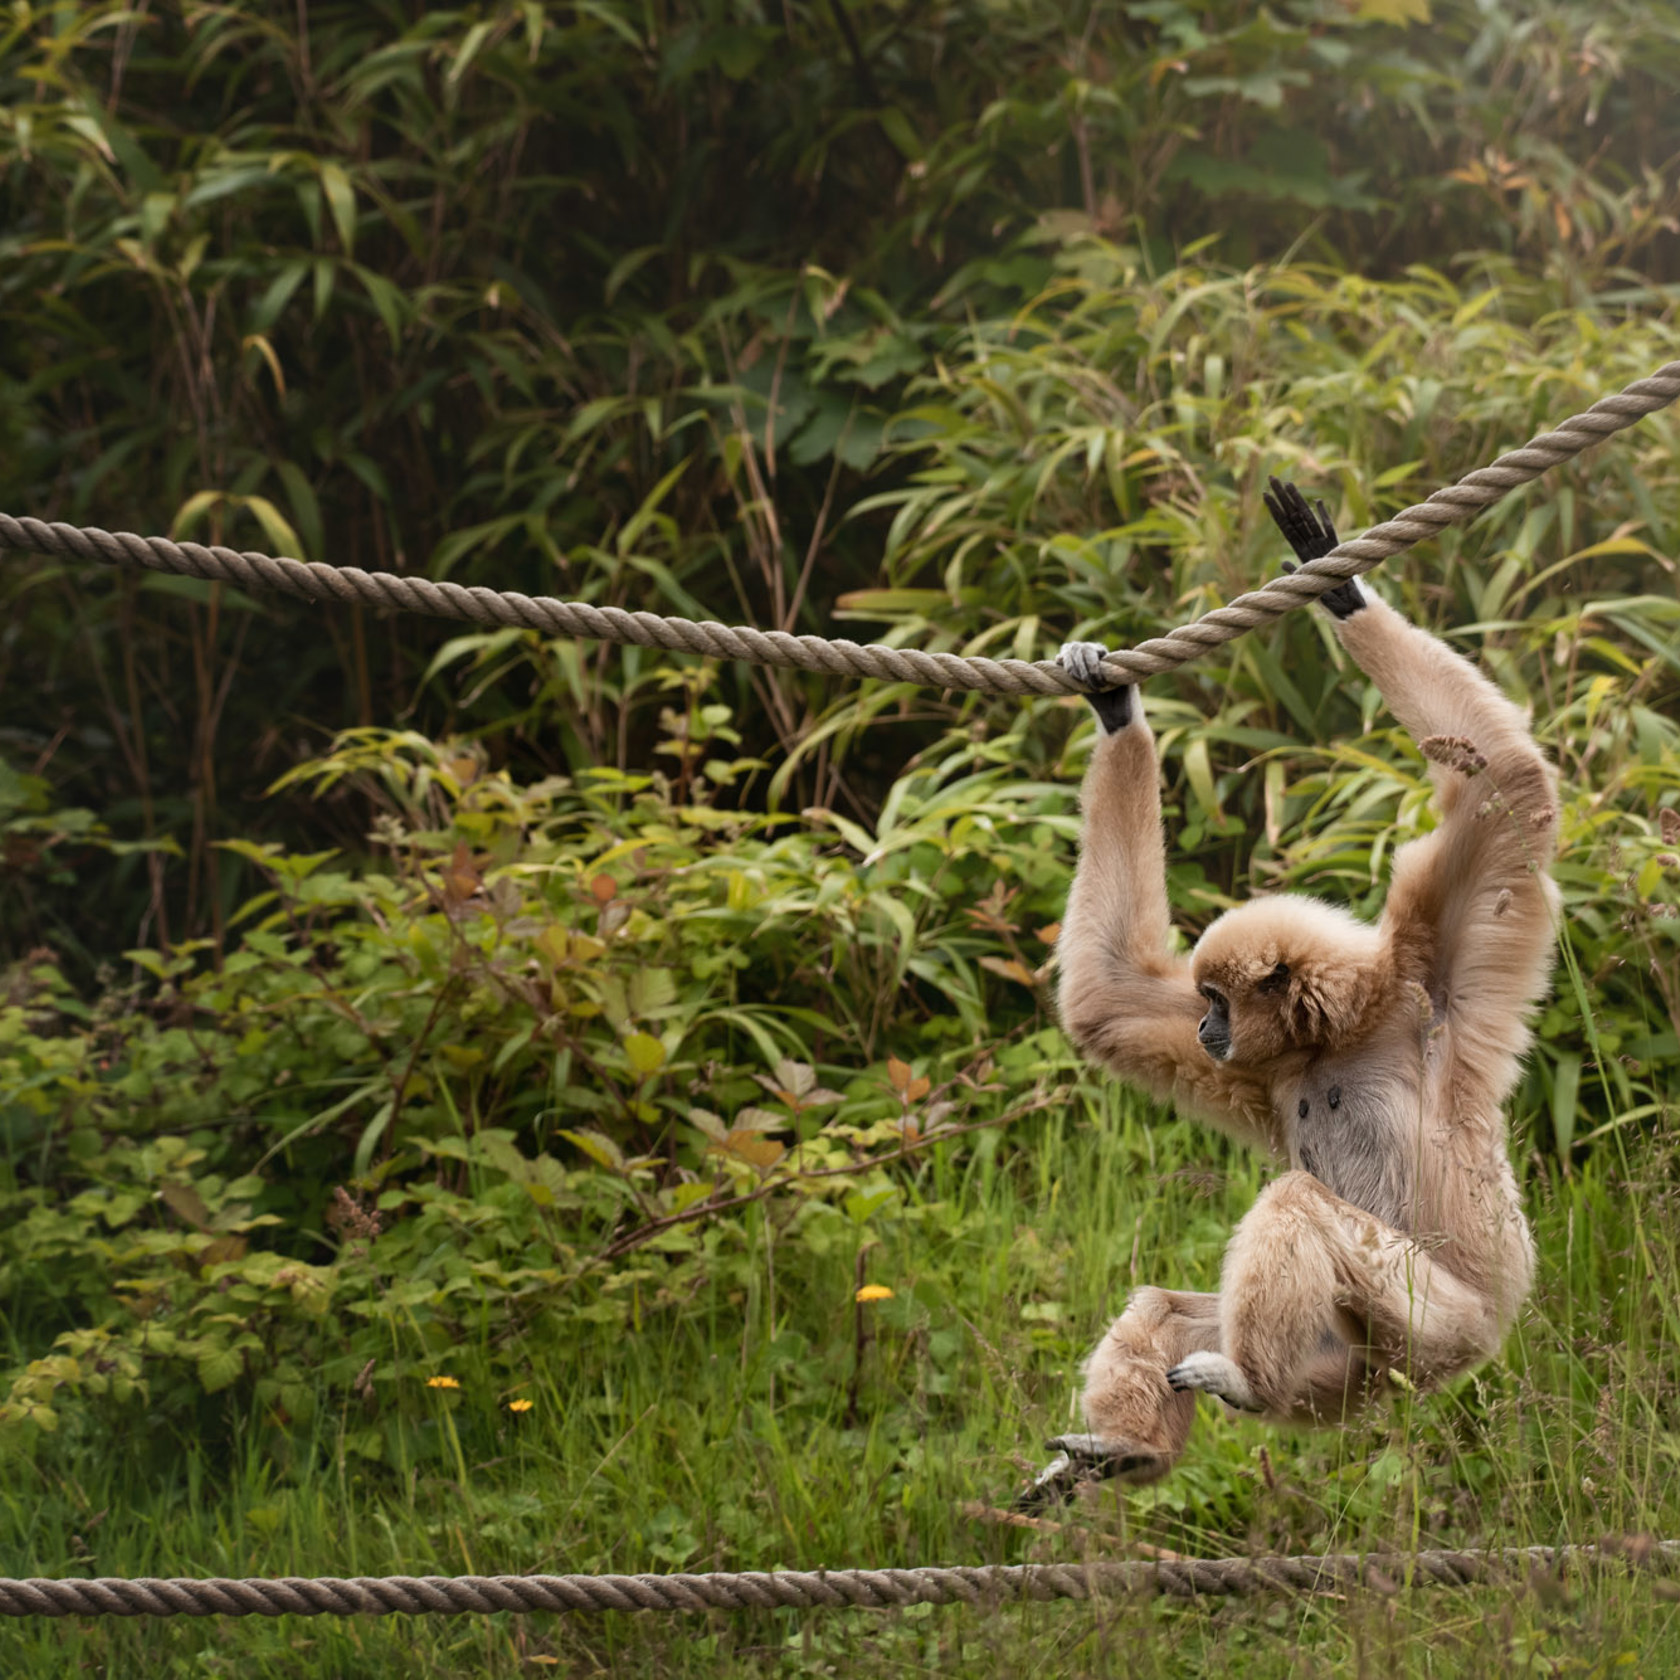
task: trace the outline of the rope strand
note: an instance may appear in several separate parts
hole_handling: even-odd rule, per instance
[[[834,1608],[882,1609],[917,1604],[987,1604],[1159,1594],[1187,1598],[1277,1592],[1316,1594],[1358,1588],[1392,1595],[1404,1587],[1523,1583],[1533,1576],[1599,1570],[1618,1564],[1667,1574],[1680,1571],[1680,1542],[1629,1537],[1596,1545],[1425,1551],[1414,1554],[1334,1555],[894,1569],[652,1575],[227,1579],[0,1579],[0,1617],[468,1614],[547,1612],[754,1610]]]
[[[340,601],[464,620],[482,627],[514,627],[821,673],[1009,695],[1051,695],[1083,692],[1054,661],[992,660],[692,620],[320,563],[0,514],[0,548],[136,564],[163,572],[234,583],[248,590],[272,589],[311,602]],[[1102,668],[1117,686],[1174,669],[1279,616],[1450,526],[1465,521],[1522,485],[1680,397],[1680,361],[1674,361],[1428,498],[1321,557],[1169,633],[1108,657]]]

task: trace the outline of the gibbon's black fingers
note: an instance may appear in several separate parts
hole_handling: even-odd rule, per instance
[[[1334,548],[1339,540],[1322,502],[1314,514],[1297,486],[1272,478],[1270,482],[1273,489],[1263,497],[1273,521],[1301,561],[1319,558]]]
[[[1132,720],[1135,685],[1112,686],[1102,671],[1102,663],[1109,651],[1103,644],[1092,642],[1071,642],[1063,645],[1058,654],[1058,662],[1071,678],[1087,690],[1086,697],[1096,714],[1100,726],[1105,734],[1112,734],[1126,727]]]
[[[1322,501],[1318,502],[1316,515],[1311,511],[1297,486],[1280,482],[1275,477],[1270,480],[1272,490],[1263,497],[1269,513],[1300,561],[1316,559],[1331,552],[1339,543],[1339,537]],[[1343,621],[1366,605],[1365,596],[1357,581],[1351,578],[1320,595],[1319,600],[1337,618]],[[1290,573],[1297,569],[1294,563],[1284,561],[1283,571]]]
[[[1269,481],[1271,489],[1262,496],[1268,511],[1280,532],[1302,560],[1311,559],[1328,550],[1320,546],[1326,534],[1314,517],[1299,489],[1293,483],[1285,483],[1273,477]]]

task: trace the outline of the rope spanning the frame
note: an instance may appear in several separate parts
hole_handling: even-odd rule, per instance
[[[230,1579],[0,1579],[0,1615],[16,1617],[469,1614],[491,1613],[851,1608],[881,1609],[912,1605],[1108,1598],[1156,1593],[1188,1598],[1269,1592],[1324,1593],[1359,1587],[1390,1594],[1404,1587],[1521,1583],[1530,1577],[1625,1564],[1664,1573],[1680,1572],[1680,1542],[1632,1537],[1599,1545],[1426,1551],[1414,1554],[1340,1555],[897,1569],[652,1575]]]
[[[0,547],[139,565],[168,573],[234,583],[249,590],[268,587],[304,600],[356,602],[464,620],[483,627],[513,627],[818,672],[1011,695],[1082,692],[1056,663],[974,658],[684,619],[325,564],[0,514]],[[1171,670],[1298,606],[1457,522],[1462,523],[1517,488],[1680,397],[1680,361],[1674,361],[1468,476],[1323,556],[1161,637],[1109,656],[1103,668],[1117,686]]]

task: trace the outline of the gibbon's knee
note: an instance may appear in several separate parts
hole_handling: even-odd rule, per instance
[[[1315,1402],[1308,1391],[1326,1386],[1325,1339],[1336,1336],[1347,1344],[1363,1368],[1399,1367],[1421,1387],[1435,1385],[1497,1353],[1502,1336],[1496,1305],[1487,1295],[1450,1273],[1409,1238],[1340,1198],[1306,1173],[1288,1172],[1266,1189],[1240,1225],[1228,1250],[1221,1298],[1223,1347],[1267,1410],[1289,1415]],[[1362,1372],[1349,1369],[1348,1382],[1363,1382]]]
[[[1302,1171],[1291,1171],[1266,1186],[1233,1235],[1225,1257],[1220,1295],[1223,1352],[1237,1365],[1264,1410],[1288,1414],[1294,1408],[1301,1369],[1322,1346],[1327,1332],[1338,1332],[1351,1342],[1364,1339],[1340,1303],[1343,1296],[1333,1234],[1341,1204],[1317,1179]]]

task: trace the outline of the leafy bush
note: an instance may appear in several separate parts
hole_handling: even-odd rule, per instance
[[[250,1377],[262,1402],[306,1416],[309,1372],[398,1394],[484,1316],[502,1325],[497,1360],[517,1361],[521,1332],[535,1310],[617,1321],[685,1299],[704,1275],[738,1265],[741,1211],[775,1194],[801,1242],[820,1245],[825,1225],[862,1223],[895,1196],[885,1163],[1042,1107],[1068,1064],[1043,1010],[1042,973],[1073,826],[1068,788],[1020,781],[961,743],[902,781],[871,831],[834,813],[809,812],[804,823],[720,809],[718,797],[754,767],[728,757],[727,710],[698,704],[669,716],[675,775],[597,772],[520,787],[463,743],[436,745],[412,733],[361,730],[294,774],[321,790],[355,780],[377,795],[376,867],[238,842],[274,884],[241,909],[239,946],[215,969],[193,948],[129,954],[144,977],[88,1013],[45,955],[19,968],[0,1025],[1,1122],[16,1175],[0,1203],[0,1285],[23,1306],[13,1334],[57,1349],[18,1377],[0,1421],[27,1440],[79,1399],[147,1400],[158,1417]]]

